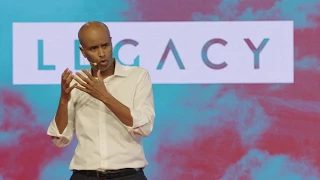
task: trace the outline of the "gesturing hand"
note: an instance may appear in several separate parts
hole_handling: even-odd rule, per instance
[[[70,87],[70,84],[73,78],[72,72],[67,68],[66,68],[62,75],[61,80],[61,97],[60,99],[66,102],[68,102],[70,100],[71,96],[71,92],[77,85],[78,84],[74,84],[74,85]]]
[[[83,69],[81,70],[86,74],[88,78],[84,77],[83,75],[78,72],[75,74],[78,75],[82,80],[82,81],[79,79],[75,77],[74,79],[83,87],[77,86],[76,88],[82,91],[87,93],[93,97],[99,100],[103,100],[101,99],[106,95],[108,95],[108,92],[105,86],[103,81],[100,76],[100,72],[98,70],[98,79],[95,79],[90,73]]]

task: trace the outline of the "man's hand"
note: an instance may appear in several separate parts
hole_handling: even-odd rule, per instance
[[[77,86],[76,88],[82,91],[87,93],[93,97],[101,101],[103,100],[103,98],[109,95],[110,95],[106,88],[102,79],[100,75],[100,71],[98,71],[98,79],[95,79],[90,73],[83,69],[81,70],[86,74],[88,78],[84,77],[83,75],[78,72],[75,74],[78,75],[81,79],[81,80],[75,77],[73,78],[83,87]]]
[[[69,101],[71,98],[71,92],[77,85],[78,84],[74,84],[74,85],[70,87],[70,84],[73,78],[73,75],[71,71],[67,68],[66,68],[62,75],[61,80],[61,97],[60,99],[65,102],[69,102]]]
[[[88,71],[82,70],[87,76],[88,78],[84,77],[84,76],[77,72],[76,75],[77,75],[82,79],[74,78],[82,87],[77,86],[76,88],[82,91],[87,93],[93,97],[99,100],[105,104],[119,119],[122,123],[128,126],[132,127],[133,125],[133,118],[132,118],[130,109],[115,98],[108,92],[105,86],[102,77],[101,79],[100,71],[96,72],[98,77],[96,80]]]

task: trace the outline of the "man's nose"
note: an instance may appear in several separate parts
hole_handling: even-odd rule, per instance
[[[105,53],[102,48],[99,48],[99,55],[98,53],[99,57],[104,57],[105,55]]]

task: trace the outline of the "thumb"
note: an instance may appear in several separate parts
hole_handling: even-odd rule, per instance
[[[98,80],[99,80],[103,79],[101,77],[101,73],[99,69],[97,72],[97,76]]]

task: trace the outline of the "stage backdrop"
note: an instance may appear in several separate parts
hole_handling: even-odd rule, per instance
[[[76,143],[76,139],[66,148],[56,148],[45,132],[56,111],[60,91],[59,78],[64,68],[68,67],[75,71],[88,66],[78,50],[77,31],[84,22],[95,20],[104,22],[110,27],[114,48],[114,56],[123,64],[140,66],[148,69],[153,82],[156,111],[156,117],[153,134],[144,140],[144,147],[149,164],[145,171],[150,180],[177,180],[218,179],[229,180],[242,179],[265,180],[313,180],[320,179],[320,102],[320,65],[320,0],[248,0],[244,1],[236,0],[144,0],[46,1],[34,0],[30,1],[16,0],[0,2],[0,68],[0,180],[47,180],[68,179],[71,174],[68,168]]]

